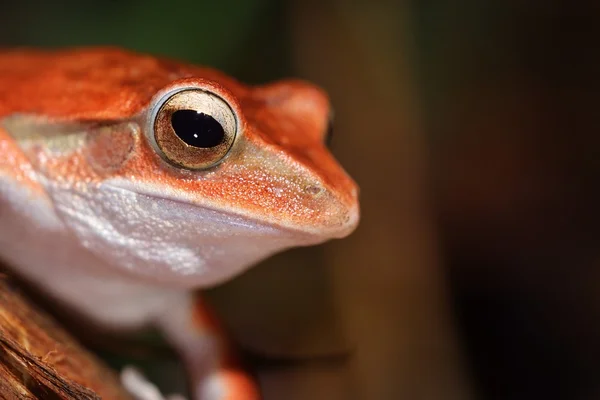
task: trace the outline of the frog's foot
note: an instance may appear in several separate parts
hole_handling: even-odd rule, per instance
[[[137,400],[186,400],[185,397],[177,394],[164,397],[156,386],[146,378],[144,376],[139,370],[131,366],[126,366],[121,372],[121,383],[133,398]]]
[[[162,315],[157,320],[159,327],[181,356],[186,366],[191,385],[194,400],[261,400],[257,385],[254,381],[237,363],[224,333],[205,305],[199,298],[195,299],[187,295],[180,299],[177,304],[171,304],[167,312]]]

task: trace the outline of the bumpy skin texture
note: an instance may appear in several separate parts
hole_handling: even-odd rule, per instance
[[[323,142],[330,112],[327,97],[319,88],[304,82],[291,80],[250,88],[219,72],[112,48],[94,48],[56,51],[17,50],[0,52],[0,256],[16,271],[56,299],[94,323],[116,329],[130,329],[153,323],[161,329],[181,354],[188,367],[196,399],[243,400],[258,397],[248,380],[223,357],[225,347],[218,328],[206,318],[198,318],[198,308],[186,293],[190,289],[215,285],[241,272],[259,260],[285,248],[314,244],[349,234],[357,226],[359,215],[356,185],[331,156]],[[154,111],[165,94],[185,88],[195,88],[215,94],[229,105],[237,122],[237,136],[229,153],[220,164],[204,171],[188,171],[167,162],[152,144]]]

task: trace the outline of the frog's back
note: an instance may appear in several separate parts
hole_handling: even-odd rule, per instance
[[[0,53],[0,119],[12,114],[30,114],[58,120],[69,120],[118,119],[127,118],[140,112],[150,101],[153,95],[164,86],[177,79],[194,76],[218,81],[225,84],[231,90],[239,89],[240,85],[225,75],[213,69],[197,67],[151,56],[143,55],[115,48],[99,47],[48,51],[28,49],[5,50]]]

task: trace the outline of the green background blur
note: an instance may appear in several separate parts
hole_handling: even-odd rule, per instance
[[[110,44],[213,66],[251,84],[292,76],[313,80],[329,92],[337,114],[333,152],[361,187],[363,220],[357,232],[349,238],[316,248],[296,250],[276,257],[230,283],[206,294],[243,347],[264,355],[303,359],[350,351],[353,356],[342,361],[289,364],[270,369],[257,364],[267,399],[600,399],[600,295],[598,185],[600,167],[598,126],[600,7],[591,2],[547,1],[305,1],[301,0],[191,1],[69,1],[0,3],[0,45],[60,46]]]

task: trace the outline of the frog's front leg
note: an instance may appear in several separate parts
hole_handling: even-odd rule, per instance
[[[258,387],[252,378],[239,365],[224,331],[200,297],[189,294],[181,296],[168,310],[157,318],[158,327],[180,355],[186,367],[193,395],[193,400],[260,400]]]

